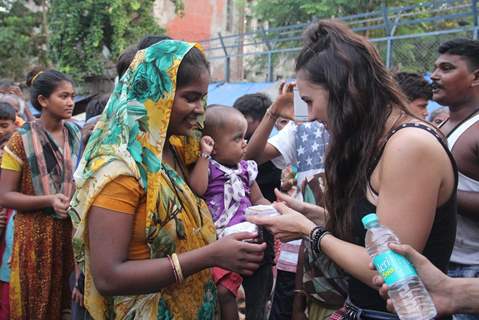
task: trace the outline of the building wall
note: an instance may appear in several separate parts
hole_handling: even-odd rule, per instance
[[[208,39],[214,36],[219,32],[223,31],[225,24],[225,17],[226,9],[225,5],[228,0],[184,0],[184,10],[182,15],[176,15],[174,5],[171,0],[156,0],[154,8],[154,13],[160,25],[166,28],[166,34],[172,38],[190,41],[198,41]]]
[[[241,33],[245,31],[245,14],[243,9],[237,6],[237,0],[184,0],[184,10],[182,15],[176,15],[174,3],[170,0],[156,0],[154,8],[154,14],[159,24],[166,29],[166,34],[175,39],[179,39],[189,41],[200,41],[218,37],[218,33],[225,35],[236,33]],[[243,79],[243,64],[240,58],[233,58],[230,66],[231,74],[230,81],[239,81]],[[211,60],[211,68],[212,80],[224,79],[224,70],[225,66],[223,60]],[[219,45],[215,42],[215,46]]]

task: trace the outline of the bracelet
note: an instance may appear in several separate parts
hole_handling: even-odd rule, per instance
[[[331,233],[324,228],[325,227],[317,226],[311,231],[310,235],[310,239],[313,252],[319,255],[321,251],[320,248],[320,243],[324,236],[328,234],[330,234]]]
[[[327,231],[323,232],[325,233],[322,233],[318,240],[317,245],[315,248],[316,248],[318,255],[321,251],[321,242],[323,238],[327,235],[331,235],[331,232]]]
[[[179,283],[179,280],[177,272],[174,264],[170,255],[167,256],[167,257],[172,268],[173,273],[175,280],[176,283]]]
[[[175,254],[177,253],[173,253],[171,256],[171,258],[173,262],[175,268],[176,274],[177,272],[178,279],[177,283],[182,283],[184,279],[180,263],[177,255]]]
[[[317,243],[321,234],[321,231],[323,228],[319,226],[315,226],[311,231],[308,240],[310,241],[313,252],[316,253],[315,247],[316,249],[315,243]]]
[[[317,226],[313,228],[310,233],[309,236],[310,241],[313,242],[314,237],[315,233],[318,233],[316,232],[322,229],[320,226]]]
[[[209,160],[211,159],[211,154],[207,154],[209,153],[202,152],[200,155],[201,158]]]
[[[280,117],[279,114],[275,113],[274,114],[271,110],[271,105],[266,111],[266,113],[271,119],[275,121]]]
[[[293,291],[294,294],[306,295],[305,291],[301,289],[296,289],[294,290]]]

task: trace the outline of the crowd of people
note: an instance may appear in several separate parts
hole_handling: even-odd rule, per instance
[[[200,45],[160,36],[146,36],[138,45],[127,48],[117,61],[117,81],[111,94],[97,96],[88,104],[84,123],[73,121],[75,84],[67,75],[52,69],[35,68],[25,78],[30,103],[41,115],[33,117],[20,86],[5,80],[0,86],[0,319],[241,319],[398,319],[387,295],[388,288],[374,269],[365,247],[365,232],[360,219],[373,211],[399,238],[402,244],[390,248],[407,257],[414,265],[432,297],[440,319],[479,319],[479,40],[452,39],[440,45],[429,83],[422,74],[388,71],[373,44],[338,21],[325,20],[311,24],[304,32],[304,46],[295,61],[295,83],[282,83],[274,101],[262,93],[243,95],[232,105],[206,105],[210,66]],[[308,108],[308,122],[295,120],[293,92],[296,88]],[[280,214],[269,216],[246,215],[247,208],[257,205],[271,206]],[[431,99],[444,106],[428,115],[427,106]],[[227,232],[239,225],[256,227],[238,232]]]

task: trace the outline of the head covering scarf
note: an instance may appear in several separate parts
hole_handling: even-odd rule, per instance
[[[88,211],[94,200],[107,183],[122,175],[135,177],[146,192],[146,239],[151,249],[161,245],[158,202],[161,185],[162,151],[167,135],[168,124],[175,95],[177,72],[182,59],[195,44],[172,40],[164,40],[144,50],[139,51],[125,74],[116,86],[112,95],[91,136],[75,175],[77,190],[72,200],[69,213],[77,230],[73,240],[75,258],[86,275],[90,274],[89,268],[89,253],[87,241]],[[176,146],[180,146],[183,153],[179,156],[188,164],[196,160],[199,154],[199,138],[201,134],[197,132],[192,137],[171,137],[170,142]],[[93,287],[93,296],[87,296],[85,302],[88,310],[106,310],[106,302]],[[207,243],[215,240],[214,226],[211,221],[211,225],[199,231]],[[99,312],[91,315],[96,319],[105,319],[104,315]],[[151,252],[152,258],[157,257]],[[85,291],[89,284],[87,280]]]

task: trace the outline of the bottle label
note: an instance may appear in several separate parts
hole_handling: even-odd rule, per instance
[[[416,270],[410,262],[406,258],[395,252],[391,250],[389,250],[377,255],[373,259],[373,263],[387,285],[390,286],[394,284],[399,281],[401,281],[413,276],[417,276]]]

